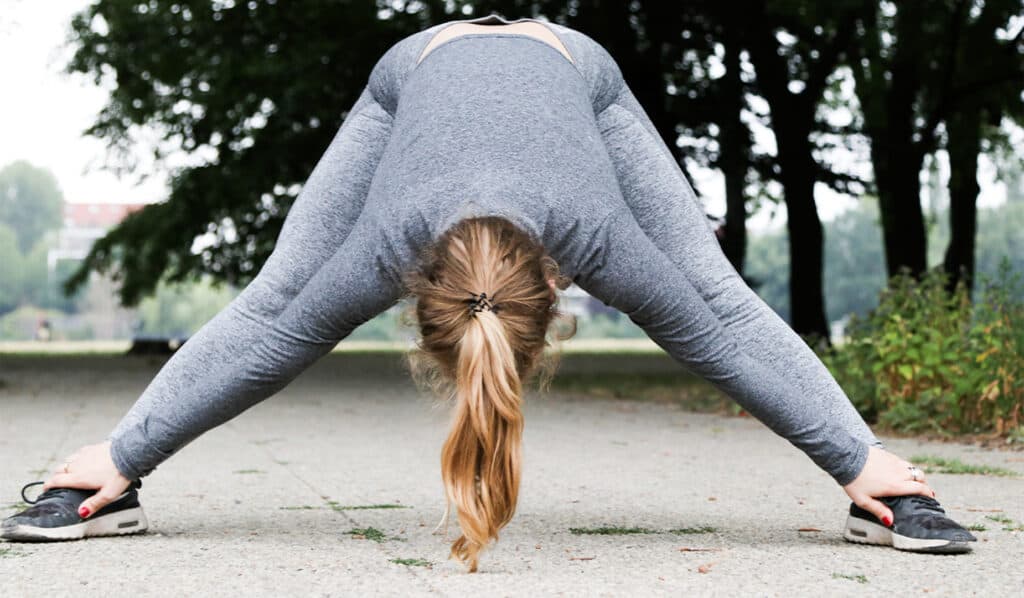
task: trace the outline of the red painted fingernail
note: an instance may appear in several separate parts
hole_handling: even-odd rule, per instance
[[[892,522],[890,517],[888,516],[884,516],[881,521],[888,527],[889,525],[890,527]]]
[[[85,506],[81,506],[78,511],[78,513],[80,517],[85,518],[89,516],[90,512],[90,510]]]

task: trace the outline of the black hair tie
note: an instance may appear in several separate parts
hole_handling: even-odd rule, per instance
[[[492,300],[488,298],[485,292],[482,292],[478,295],[474,293],[470,292],[470,295],[474,298],[465,300],[469,305],[469,310],[472,315],[485,310],[489,310],[496,313],[499,309],[498,305],[494,304]]]

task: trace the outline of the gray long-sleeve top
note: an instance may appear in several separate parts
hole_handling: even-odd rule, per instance
[[[503,215],[536,237],[580,288],[625,313],[680,364],[711,381],[778,434],[786,438],[843,486],[861,472],[870,443],[880,445],[827,371],[802,341],[745,286],[722,255],[682,172],[625,83],[616,62],[596,41],[573,29],[545,22],[573,57],[571,61],[552,45],[533,37],[504,32],[464,35],[443,42],[416,63],[428,41],[450,21],[396,42],[377,62],[366,86],[292,208],[275,250],[255,280],[226,308],[191,338],[165,365],[111,435],[113,462],[126,477],[138,479],[200,434],[275,393],[358,326],[396,303],[403,293],[400,274],[413,266],[420,250],[461,217]],[[494,15],[460,22],[509,23]]]

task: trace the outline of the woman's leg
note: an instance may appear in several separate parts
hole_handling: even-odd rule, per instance
[[[233,302],[205,325],[171,357],[109,436],[113,461],[125,478],[136,479],[149,474],[157,465],[194,438],[277,392],[358,325],[393,303],[391,281],[376,279],[379,274],[350,236],[363,208],[377,165],[391,133],[391,117],[365,88],[290,210],[276,246],[258,275]],[[361,305],[337,305],[317,296],[310,285],[320,272],[330,269],[338,287],[369,292]],[[336,309],[338,319],[360,310],[359,314],[329,329],[322,326],[313,335],[303,322],[280,320],[291,309],[315,313]],[[346,272],[372,276],[364,280],[355,280]]]
[[[622,194],[637,222],[654,243],[687,277],[745,353],[789,377],[808,400],[816,402],[820,411],[868,444],[884,448],[821,361],[800,337],[747,286],[723,253],[694,194],[678,164],[628,87],[624,84],[618,98],[598,115],[598,124],[620,182]]]

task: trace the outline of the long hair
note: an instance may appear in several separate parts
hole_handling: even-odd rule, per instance
[[[412,321],[421,333],[415,349],[406,356],[415,381],[455,400],[452,428],[442,450],[441,469],[447,500],[446,515],[455,505],[462,534],[452,543],[451,554],[476,572],[480,552],[514,515],[520,480],[521,442],[523,427],[522,401],[524,385],[535,378],[543,391],[549,383],[559,360],[556,352],[545,354],[550,326],[555,331],[554,340],[563,341],[576,333],[576,318],[560,311],[548,280],[553,279],[557,288],[566,289],[571,281],[560,273],[557,263],[545,252],[543,245],[506,219],[495,216],[464,218],[449,228],[424,250],[415,269],[403,275],[407,292],[415,298]],[[474,298],[485,292],[493,308],[472,310]]]

